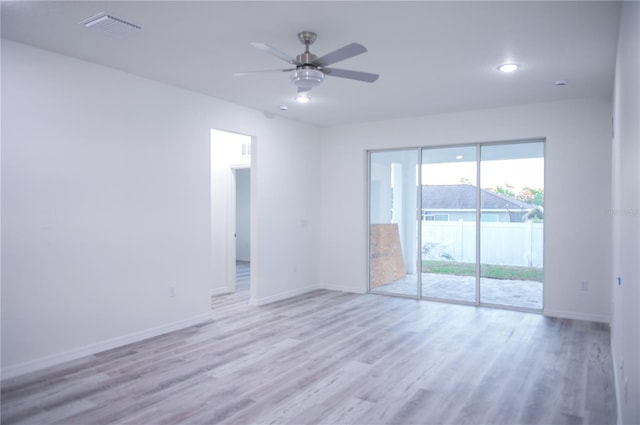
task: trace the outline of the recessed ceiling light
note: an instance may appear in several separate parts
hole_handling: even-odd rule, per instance
[[[299,103],[306,103],[310,101],[312,99],[305,93],[299,93],[294,99]]]
[[[558,80],[554,82],[555,86],[566,86],[568,83],[568,81],[566,80]]]
[[[288,106],[286,105],[281,105],[279,108],[279,110],[283,111],[287,111],[288,110]]]
[[[458,155],[454,158],[457,160],[461,160],[463,157],[462,155]]]
[[[510,73],[515,71],[521,67],[517,64],[513,63],[507,63],[500,65],[497,69],[502,72],[506,73]]]

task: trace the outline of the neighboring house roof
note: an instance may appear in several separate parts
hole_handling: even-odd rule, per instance
[[[429,210],[434,209],[461,210],[476,210],[476,187],[468,184],[458,184],[454,185],[422,185],[422,201],[423,209]],[[481,189],[481,209],[506,210],[528,210],[534,207],[531,204]]]

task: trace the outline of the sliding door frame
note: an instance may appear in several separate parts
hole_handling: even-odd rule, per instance
[[[366,209],[365,231],[367,292],[376,294],[446,303],[495,308],[542,314],[544,310],[545,276],[546,252],[543,242],[543,260],[542,307],[538,309],[525,307],[481,302],[481,221],[482,205],[480,181],[482,162],[481,153],[482,147],[496,145],[509,145],[542,142],[544,165],[543,173],[546,178],[546,137],[524,139],[444,145],[440,145],[367,150],[365,155],[366,169],[366,193],[365,197]],[[442,148],[470,147],[475,145],[476,151],[476,174],[475,249],[475,301],[458,300],[423,296],[422,290],[422,177],[423,153],[428,150]],[[418,159],[416,192],[416,239],[416,275],[417,287],[416,296],[404,294],[385,293],[372,291],[370,285],[371,281],[370,252],[371,204],[371,158],[373,153],[403,151],[410,151],[415,149]],[[546,239],[546,226],[543,226],[543,241]]]

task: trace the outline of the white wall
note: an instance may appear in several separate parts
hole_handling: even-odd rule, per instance
[[[613,293],[612,348],[615,370],[618,405],[618,422],[626,424],[640,424],[640,215],[640,80],[640,2],[624,2],[621,13],[621,24],[617,56],[614,110],[613,169],[613,201],[609,220],[613,229],[613,273],[610,280]],[[617,277],[621,277],[621,285],[617,285]]]
[[[311,289],[317,285],[317,254],[319,165],[318,129],[100,66],[2,40],[2,371],[4,378],[150,335],[209,319],[212,273],[210,229],[210,128],[219,128],[255,136],[259,149],[251,180],[256,190],[253,247],[260,261],[253,265],[258,285],[255,302],[262,303]],[[170,286],[175,287],[175,297],[169,297]]]
[[[610,252],[611,242],[608,213],[610,181],[611,104],[607,101],[591,100],[577,100],[393,120],[325,129],[322,140],[321,239],[320,264],[331,266],[321,268],[320,282],[324,287],[359,292],[366,291],[366,256],[365,231],[366,150],[397,147],[429,146],[539,138],[546,137],[545,234],[545,313],[549,315],[608,321],[610,313]],[[589,280],[589,292],[581,292],[578,287],[581,280]],[[577,211],[590,211],[584,214],[576,214]]]
[[[236,186],[237,190],[236,203],[236,231],[237,235],[236,242],[236,256],[237,260],[246,261],[250,261],[250,173],[250,169],[238,169],[236,172]]]

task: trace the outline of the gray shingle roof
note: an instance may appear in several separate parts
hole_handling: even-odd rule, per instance
[[[426,185],[422,186],[422,201],[423,209],[449,209],[453,210],[466,209],[476,209],[476,187],[468,184],[458,184],[456,185]],[[481,209],[523,210],[527,210],[532,209],[533,205],[511,198],[480,189],[481,197]]]

